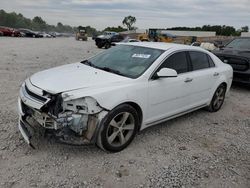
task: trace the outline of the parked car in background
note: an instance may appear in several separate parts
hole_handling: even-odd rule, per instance
[[[115,32],[104,32],[104,34],[102,35],[98,35],[100,36],[96,37],[95,41],[96,45],[98,48],[103,48],[104,46],[106,50],[107,49],[111,47],[112,43],[116,42],[120,42],[120,41],[124,40],[124,37],[121,35]]]
[[[50,32],[47,34],[51,35],[52,38],[56,38],[56,33],[54,32]]]
[[[19,29],[19,32],[25,37],[41,38],[44,37],[42,35],[34,31],[27,29]]]
[[[3,36],[6,36],[19,37],[21,36],[21,32],[20,34],[19,30],[12,28],[0,26],[0,31],[2,32]]]
[[[13,34],[13,30],[11,28],[0,26],[0,30],[3,34],[3,36],[12,36]]]
[[[12,36],[17,37],[21,37],[22,36],[20,31],[16,29],[13,29],[12,32]]]
[[[0,36],[3,36],[3,32],[1,30],[0,32]]]
[[[237,38],[233,40],[223,47],[219,49],[213,51],[213,53],[223,61],[223,62],[232,66],[234,73],[234,77],[233,81],[243,83],[250,85],[250,37],[240,37],[242,38]]]
[[[123,43],[79,63],[65,65],[40,72],[31,76],[22,84],[18,101],[19,117],[19,130],[28,144],[32,145],[32,134],[40,129],[48,130],[63,142],[82,144],[86,142],[96,144],[102,149],[113,152],[121,151],[129,145],[139,131],[151,126],[190,112],[205,107],[212,112],[218,111],[223,104],[226,94],[230,88],[233,74],[232,67],[221,62],[221,60],[211,53],[201,48],[167,43],[140,42],[138,43]]]
[[[38,32],[38,34],[42,36],[44,38],[51,38],[53,37],[49,34],[45,32]]]

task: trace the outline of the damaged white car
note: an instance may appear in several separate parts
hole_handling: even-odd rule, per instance
[[[18,101],[20,119],[19,124],[19,129],[26,142],[32,146],[32,135],[39,129],[52,133],[63,142],[70,143],[92,143],[107,151],[115,152],[120,151],[129,145],[138,131],[167,120],[204,107],[213,112],[218,111],[224,102],[225,95],[230,89],[233,74],[230,66],[221,62],[216,56],[200,48],[182,45],[161,43],[125,43],[110,49],[79,63],[70,64],[50,69],[34,74],[22,84]]]

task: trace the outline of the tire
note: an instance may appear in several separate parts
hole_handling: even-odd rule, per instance
[[[223,105],[225,98],[226,89],[226,85],[225,84],[221,84],[216,90],[210,103],[208,107],[207,108],[208,111],[212,112],[216,112],[221,109],[222,104]]]
[[[110,43],[106,43],[104,47],[106,48],[104,49],[107,49],[111,47]]]
[[[107,114],[105,118],[102,120],[101,127],[98,134],[97,142],[97,146],[106,151],[113,152],[118,152],[124,149],[131,143],[135,136],[138,130],[139,124],[139,118],[137,112],[134,108],[127,104],[123,104],[115,108]]]

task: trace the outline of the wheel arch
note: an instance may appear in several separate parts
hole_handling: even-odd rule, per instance
[[[221,82],[223,83],[219,84],[218,88],[220,85],[224,85],[226,88],[226,92],[228,87],[228,86],[226,82]]]
[[[117,108],[115,107],[125,104],[127,104],[131,106],[135,109],[138,114],[139,122],[138,131],[140,131],[143,120],[143,113],[142,109],[139,104],[135,103],[137,102],[127,101],[128,102],[124,102],[120,104],[113,108]]]
[[[220,85],[225,85],[226,87],[226,93],[228,90],[228,84],[225,80],[221,80],[218,82],[217,83],[212,89],[212,91],[210,95],[208,104],[210,104],[211,101],[215,92]]]

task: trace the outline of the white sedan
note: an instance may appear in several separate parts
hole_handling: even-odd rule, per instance
[[[201,48],[183,45],[162,43],[144,42],[124,43],[81,62],[62,66],[36,73],[26,80],[22,85],[18,102],[20,118],[19,123],[19,129],[27,143],[32,146],[33,134],[41,128],[66,143],[93,143],[107,151],[115,152],[120,151],[129,145],[139,131],[148,127],[204,107],[213,112],[219,111],[232,82],[233,72],[231,66],[223,63],[213,54]]]

